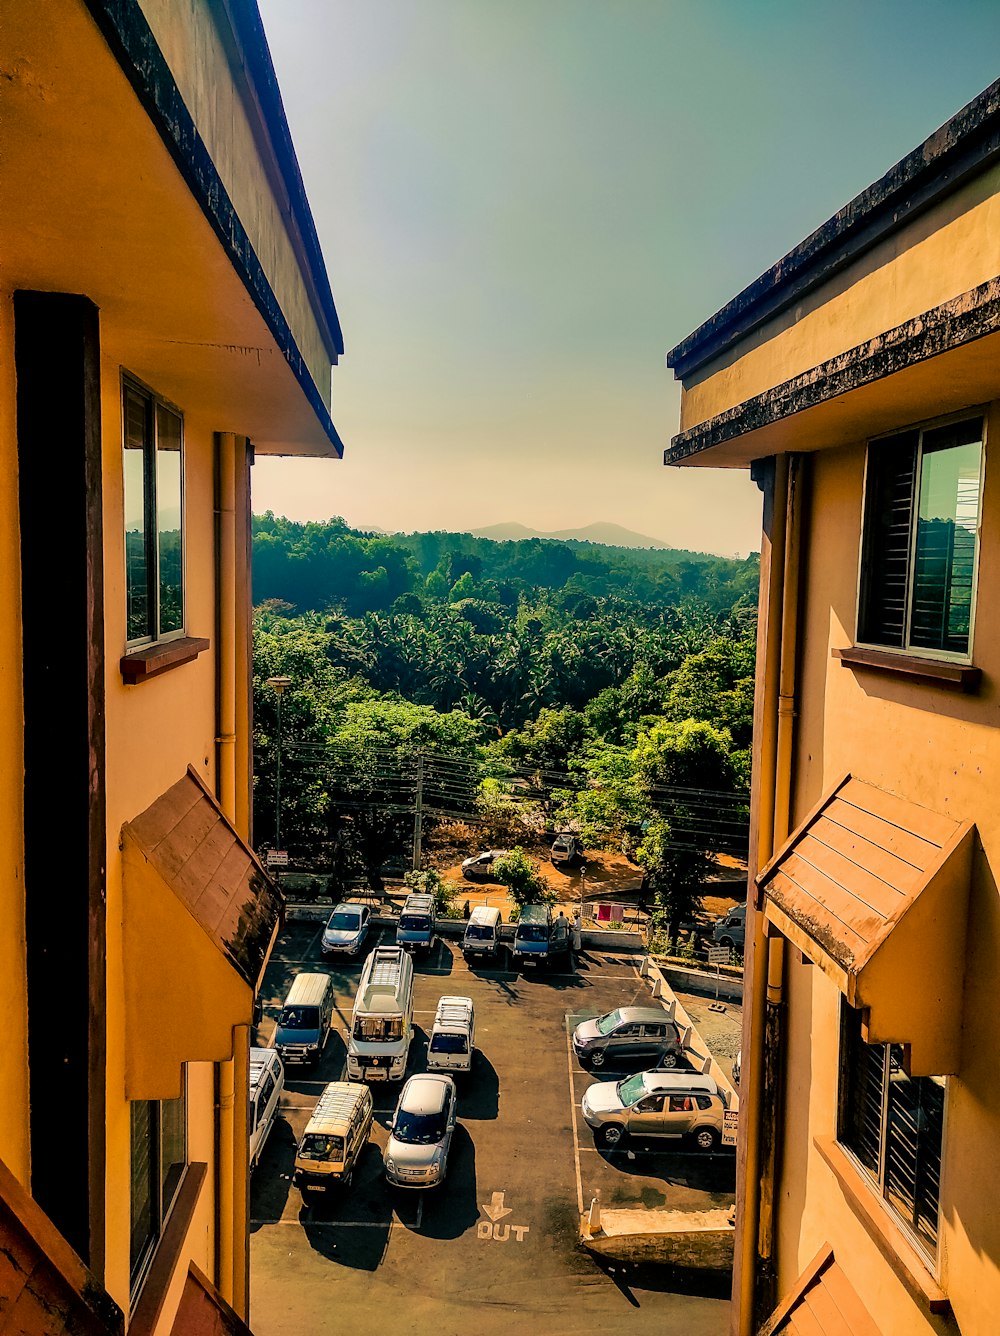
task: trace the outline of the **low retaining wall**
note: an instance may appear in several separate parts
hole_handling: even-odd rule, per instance
[[[600,1232],[589,1235],[589,1217],[583,1216],[581,1228],[581,1243],[587,1251],[599,1258],[638,1265],[653,1262],[686,1269],[726,1273],[731,1271],[733,1263],[735,1230],[727,1210],[710,1210],[702,1212],[659,1211],[602,1211]]]

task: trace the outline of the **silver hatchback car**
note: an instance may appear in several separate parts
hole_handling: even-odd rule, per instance
[[[448,1156],[457,1118],[456,1088],[453,1079],[446,1075],[429,1073],[410,1076],[402,1089],[392,1122],[384,1163],[386,1178],[393,1185],[406,1188],[430,1188],[445,1180]]]

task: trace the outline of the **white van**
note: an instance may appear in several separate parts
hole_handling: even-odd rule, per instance
[[[275,1118],[284,1084],[284,1066],[276,1050],[251,1047],[249,1053],[250,1058],[249,1075],[249,1166],[251,1172],[256,1168]]]
[[[400,946],[378,946],[368,958],[362,970],[353,1012],[347,1059],[347,1073],[350,1080],[403,1080],[412,1034],[413,992],[413,963],[409,954]]]
[[[472,910],[465,928],[462,945],[463,954],[466,960],[480,956],[495,956],[500,946],[502,915],[500,909],[495,906],[478,906]]]
[[[326,1086],[317,1103],[297,1147],[293,1182],[305,1193],[326,1190],[338,1183],[349,1184],[356,1164],[367,1144],[373,1120],[373,1101],[371,1091],[367,1086],[334,1081]]]
[[[467,1072],[471,1070],[475,1036],[475,1014],[472,998],[457,996],[444,996],[439,999],[428,1047],[426,1063],[428,1070],[452,1072]]]
[[[273,1045],[285,1061],[315,1062],[319,1060],[329,1036],[334,1004],[334,991],[332,978],[324,973],[301,973],[295,977],[278,1017]]]

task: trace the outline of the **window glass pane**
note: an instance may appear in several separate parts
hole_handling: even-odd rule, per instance
[[[968,652],[979,504],[981,459],[981,424],[978,420],[925,432],[920,473],[919,510],[914,558],[910,643],[914,646],[963,653]]]
[[[146,556],[147,494],[146,460],[147,414],[146,400],[127,387],[124,394],[124,491],[127,635],[129,642],[154,635],[151,622],[148,592],[148,572]]]
[[[944,1095],[943,1083],[930,1078],[909,1078],[902,1069],[902,1050],[895,1046],[890,1049],[890,1069],[887,1116],[886,1181],[886,1196],[895,1209],[932,1248],[937,1239],[938,1202]]]
[[[862,566],[863,576],[858,636],[863,642],[903,648],[905,636],[910,546],[915,464],[919,433],[912,431],[871,444],[869,451],[866,497],[866,528]]]
[[[157,428],[156,472],[156,506],[159,567],[159,635],[163,635],[183,629],[184,619],[182,580],[182,523],[181,420],[176,414],[158,404],[156,408]]]
[[[148,1101],[134,1101],[131,1105],[131,1223],[130,1268],[133,1279],[139,1269],[156,1232],[155,1180],[153,1174],[155,1159],[154,1135],[155,1131],[154,1105]]]
[[[175,1100],[161,1102],[159,1107],[161,1121],[160,1154],[161,1218],[166,1216],[180,1181],[186,1159],[185,1101],[183,1096]]]

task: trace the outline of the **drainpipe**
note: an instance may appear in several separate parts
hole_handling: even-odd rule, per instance
[[[756,909],[754,878],[772,856],[780,673],[782,589],[784,577],[788,471],[786,455],[758,461],[750,472],[764,494],[756,667],[750,845],[748,865],[748,905],[745,962],[740,1101],[740,1133],[737,1149],[737,1211],[730,1336],[753,1336],[759,1224],[763,1086],[763,1043],[767,998],[767,941],[764,915]]]
[[[236,440],[233,433],[215,433],[215,554],[216,704],[216,795],[222,810],[230,822],[235,819],[235,469]],[[235,1250],[235,1191],[234,1174],[236,1162],[235,1063],[235,1059],[218,1063],[216,1070],[217,1089],[215,1139],[216,1286],[223,1298],[234,1306]]]
[[[780,1143],[783,1118],[784,1052],[786,1009],[784,994],[785,939],[778,933],[767,935],[767,978],[763,1046],[762,1123],[757,1288],[755,1310],[758,1320],[767,1317],[778,1303],[776,1252],[774,1233],[774,1205],[780,1174]],[[791,826],[794,733],[797,708],[798,624],[799,618],[802,485],[802,455],[790,455],[788,461],[776,734],[772,854],[786,842]]]

